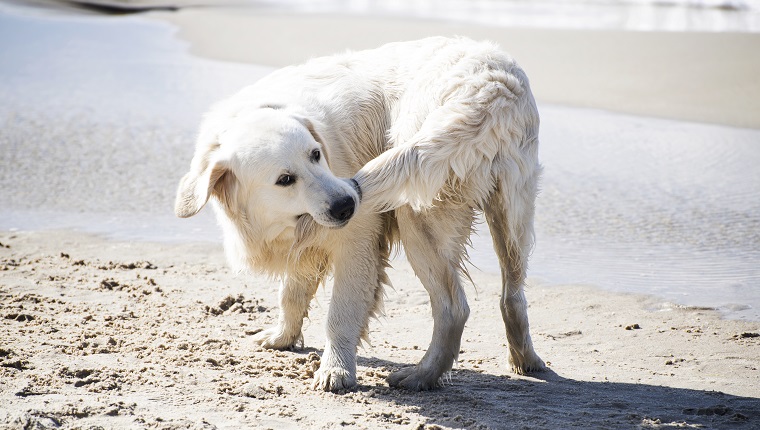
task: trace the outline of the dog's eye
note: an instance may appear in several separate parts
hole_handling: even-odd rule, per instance
[[[314,162],[319,162],[321,157],[321,153],[319,149],[316,149],[312,151],[311,156],[311,160]]]
[[[276,185],[281,186],[288,186],[293,185],[296,181],[296,177],[293,175],[287,174],[283,174],[277,179],[276,184]]]

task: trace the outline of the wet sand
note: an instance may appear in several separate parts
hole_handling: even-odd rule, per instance
[[[179,25],[179,37],[191,42],[191,51],[209,58],[277,66],[299,63],[309,58],[351,49],[368,49],[390,41],[407,40],[435,35],[458,35],[495,41],[516,58],[529,75],[534,93],[540,102],[597,108],[639,115],[760,128],[760,56],[756,55],[760,33],[700,33],[560,30],[552,29],[507,28],[420,20],[313,14],[298,15],[240,8],[217,8],[212,10],[188,9],[170,13],[158,12],[154,15]]]

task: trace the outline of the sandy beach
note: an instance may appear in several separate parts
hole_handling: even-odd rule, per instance
[[[476,288],[469,288],[472,315],[465,330],[460,358],[445,387],[434,392],[411,393],[389,388],[383,379],[389,372],[417,361],[423,355],[431,328],[427,298],[406,264],[398,261],[390,274],[395,287],[386,297],[387,315],[372,324],[371,344],[359,350],[358,390],[335,394],[312,391],[311,375],[319,363],[329,291],[319,290],[305,329],[305,350],[289,352],[267,351],[249,341],[254,333],[277,320],[277,283],[258,277],[233,276],[226,268],[219,245],[116,242],[77,233],[53,231],[42,233],[0,233],[0,293],[3,305],[0,335],[0,423],[6,428],[271,428],[275,429],[348,428],[474,429],[539,428],[756,428],[760,416],[760,357],[760,324],[721,319],[714,311],[681,307],[663,307],[658,301],[642,296],[606,293],[592,287],[541,284],[531,278],[527,291],[536,349],[550,364],[550,372],[519,378],[506,370],[505,339],[498,309],[498,278],[476,272]]]
[[[760,273],[760,203],[755,197],[760,190],[760,101],[756,33],[657,33],[497,28],[428,21],[297,14],[214,7],[121,16],[42,1],[28,4],[0,3],[0,204],[0,428],[313,429],[711,428],[754,429],[760,425]],[[422,394],[390,389],[384,379],[392,371],[420,360],[433,330],[427,295],[402,256],[394,259],[384,316],[371,324],[371,344],[359,349],[358,390],[337,394],[312,391],[311,378],[322,353],[330,287],[319,290],[306,324],[304,350],[268,351],[250,341],[258,331],[276,322],[278,283],[272,279],[231,273],[225,263],[218,229],[208,210],[192,220],[176,220],[171,213],[176,183],[189,165],[198,120],[208,105],[280,66],[324,54],[432,34],[459,34],[499,41],[528,71],[541,108],[544,175],[537,216],[538,245],[532,259],[527,291],[535,348],[551,370],[524,378],[508,371],[504,331],[498,306],[499,285],[487,232],[473,238],[474,285],[467,288],[472,314],[465,329],[459,360],[443,388]]]

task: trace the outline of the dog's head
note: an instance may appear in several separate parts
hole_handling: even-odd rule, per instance
[[[204,120],[190,171],[180,181],[175,206],[176,215],[183,218],[192,216],[199,212],[211,197],[216,198],[226,213],[256,224],[259,232],[273,239],[290,227],[295,227],[301,217],[308,215],[320,225],[328,227],[343,227],[352,218],[359,201],[358,188],[349,180],[336,177],[330,169],[328,148],[316,130],[313,121],[285,109],[263,107],[230,113],[212,111]]]

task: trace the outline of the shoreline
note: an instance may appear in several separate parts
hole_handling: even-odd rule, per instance
[[[667,118],[760,129],[760,82],[756,78],[760,73],[760,58],[752,54],[760,42],[760,34],[752,33],[641,32],[617,30],[570,30],[499,27],[408,18],[381,18],[358,16],[284,13],[247,8],[220,7],[212,9],[189,8],[171,12],[155,11],[145,15],[173,23],[179,28],[177,36],[190,43],[190,52],[201,57],[225,61],[281,67],[349,49],[368,49],[391,41],[420,38],[435,35],[458,35],[494,41],[516,58],[531,78],[531,86],[539,102],[607,110],[649,117]]]

